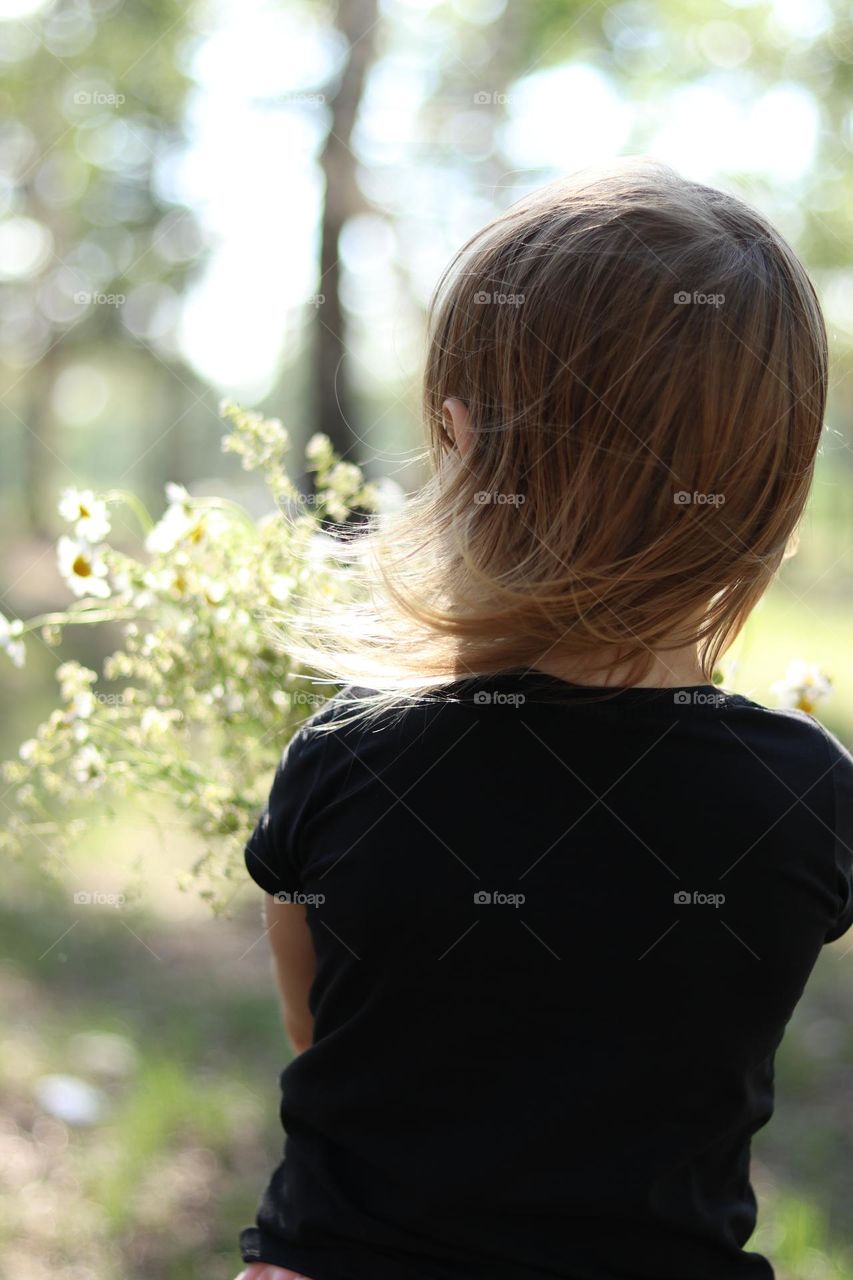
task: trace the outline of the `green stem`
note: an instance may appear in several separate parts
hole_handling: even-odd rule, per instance
[[[140,611],[135,609],[113,610],[99,608],[95,609],[81,609],[77,611],[56,612],[39,615],[24,622],[19,634],[24,635],[45,626],[64,626],[84,624],[92,625],[103,622],[136,618],[140,616]]]
[[[236,501],[220,497],[200,498],[192,498],[193,504],[205,509],[229,509],[239,516],[247,527],[253,530],[257,527],[255,521],[244,507]]]
[[[122,502],[130,508],[137,517],[144,532],[147,533],[153,528],[154,522],[143,502],[131,491],[113,489],[104,494],[106,502]]]

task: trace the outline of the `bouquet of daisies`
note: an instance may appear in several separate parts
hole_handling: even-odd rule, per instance
[[[222,448],[240,456],[244,468],[262,474],[275,505],[271,513],[255,521],[243,507],[226,499],[193,497],[181,486],[167,485],[167,508],[156,523],[133,493],[65,491],[58,509],[70,527],[58,542],[59,567],[75,599],[66,610],[14,623],[0,617],[0,647],[20,667],[35,636],[56,649],[67,626],[107,627],[121,642],[97,671],[70,660],[57,665],[58,705],[3,768],[12,812],[0,841],[14,854],[41,855],[44,863],[64,862],[93,819],[125,797],[160,796],[183,813],[201,840],[202,852],[192,871],[201,893],[217,908],[228,900],[230,879],[240,870],[243,845],[269,785],[271,773],[288,739],[332,690],[308,681],[286,651],[287,620],[314,598],[348,592],[348,580],[339,556],[333,556],[334,524],[378,507],[378,493],[356,466],[337,460],[326,437],[314,436],[307,446],[308,469],[314,473],[314,494],[305,499],[282,466],[288,435],[280,422],[226,403],[222,411],[230,426]],[[119,506],[139,524],[138,555],[112,548],[107,540]]]

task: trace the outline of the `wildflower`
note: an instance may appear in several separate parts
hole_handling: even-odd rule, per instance
[[[357,493],[363,484],[363,477],[361,471],[355,464],[341,461],[333,466],[326,479],[327,486],[342,497],[350,497]]]
[[[66,701],[71,701],[77,693],[88,690],[97,681],[97,673],[77,662],[72,660],[63,663],[56,669],[55,676],[60,685],[62,699]]]
[[[188,505],[190,501],[190,496],[188,491],[185,486],[172,482],[165,483],[165,490],[167,499],[170,504],[179,504]]]
[[[276,603],[282,603],[288,599],[296,584],[294,575],[274,574],[269,577],[268,586],[269,594]]]
[[[64,535],[59,540],[57,546],[59,570],[74,593],[81,597],[90,596],[105,598],[110,596],[110,588],[106,579],[108,570],[101,553],[101,549],[92,546],[84,540],[74,539]]]
[[[166,734],[174,723],[179,722],[182,718],[182,713],[176,709],[171,709],[163,711],[155,707],[149,706],[142,713],[139,724],[140,733],[143,739],[153,740]]]
[[[339,463],[328,437],[314,436],[308,450],[317,493],[303,499],[282,465],[288,435],[280,422],[228,405],[231,445],[247,469],[258,468],[277,510],[256,520],[232,502],[195,497],[181,484],[167,484],[160,519],[146,542],[148,554],[121,552],[101,542],[109,528],[107,504],[85,489],[64,492],[60,509],[68,523],[58,547],[59,565],[76,598],[65,611],[26,623],[0,618],[0,647],[20,665],[26,632],[37,626],[53,645],[75,621],[110,628],[103,639],[119,643],[95,672],[75,661],[58,666],[59,695],[54,707],[13,759],[0,765],[8,796],[0,846],[29,852],[34,811],[46,808],[56,820],[51,849],[71,851],[92,819],[91,792],[115,801],[138,791],[140,771],[153,776],[153,788],[169,795],[206,845],[195,872],[207,899],[223,906],[230,891],[230,869],[254,820],[244,781],[274,768],[282,743],[304,720],[307,708],[287,684],[293,661],[268,638],[270,612],[282,627],[314,597],[331,600],[353,588],[346,578],[354,546],[330,535],[328,520],[400,500],[400,494],[366,484],[358,468]],[[116,693],[99,690],[101,679],[115,681]],[[88,596],[101,596],[93,610]],[[294,517],[283,523],[281,510]]]
[[[781,706],[814,714],[816,706],[832,694],[832,681],[816,664],[808,664],[801,660],[795,660],[789,666],[784,679],[773,684],[770,689],[778,699]]]
[[[84,745],[71,760],[71,769],[72,775],[76,781],[82,784],[97,785],[105,777],[105,763],[104,758],[98,749],[91,745]]]
[[[202,582],[202,589],[205,600],[212,606],[217,606],[221,604],[225,598],[227,593],[224,584],[213,579],[205,578]]]
[[[263,417],[260,413],[245,410],[227,401],[223,401],[219,411],[231,422],[231,431],[223,440],[222,446],[223,452],[231,452],[240,456],[244,470],[253,470],[277,466],[289,443],[288,433],[279,419]]]
[[[70,724],[90,718],[96,706],[95,696],[89,691],[76,693],[65,711],[65,721]]]
[[[146,539],[146,549],[156,554],[166,554],[188,535],[194,524],[194,518],[192,514],[190,497],[186,489],[181,486],[170,483],[165,486],[169,505],[160,521],[150,531]]]
[[[26,656],[24,642],[20,637],[23,627],[19,620],[8,620],[4,615],[0,614],[0,647],[7,655],[14,666],[21,669],[24,665]]]
[[[220,532],[223,526],[222,514],[214,510],[201,511],[194,505],[192,499],[185,487],[169,482],[166,486],[166,493],[169,504],[162,518],[149,533],[146,539],[146,549],[155,554],[167,554],[181,543],[198,544],[209,536]]]
[[[314,468],[327,469],[332,465],[334,456],[331,442],[327,434],[317,433],[310,437],[305,448],[306,459],[312,464]]]
[[[106,503],[96,498],[91,490],[82,491],[69,487],[63,493],[58,506],[59,513],[68,521],[73,524],[76,537],[90,543],[97,543],[104,539],[109,532],[111,527],[108,517]]]

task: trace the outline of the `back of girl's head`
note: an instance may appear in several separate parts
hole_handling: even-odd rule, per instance
[[[825,329],[813,287],[795,254],[764,217],[733,196],[686,180],[657,163],[634,162],[552,184],[524,199],[479,232],[460,251],[439,283],[432,309],[423,398],[435,474],[403,512],[365,537],[359,553],[366,577],[361,602],[341,616],[315,619],[309,660],[321,670],[389,692],[424,691],[461,675],[533,666],[547,654],[581,673],[626,663],[637,680],[650,668],[651,651],[697,641],[707,675],[773,577],[804,508],[822,427],[827,378]],[[467,446],[461,453],[444,429],[443,404],[449,396],[465,402],[471,422]]]

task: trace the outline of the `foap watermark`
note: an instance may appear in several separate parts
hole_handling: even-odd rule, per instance
[[[522,506],[526,500],[526,495],[519,493],[507,493],[483,491],[478,491],[474,496],[474,505],[495,505]]]
[[[112,893],[100,891],[94,891],[80,890],[73,893],[73,903],[77,906],[106,906],[119,909],[125,905],[126,899],[124,893]]]
[[[318,494],[287,494],[276,497],[276,504],[282,514],[292,516],[303,514],[307,510],[323,507],[327,500],[325,496]]]
[[[325,894],[319,893],[309,893],[280,891],[273,895],[276,902],[280,903],[289,904],[311,906],[319,906],[324,904],[326,900]]]
[[[124,105],[127,99],[123,93],[116,93],[97,90],[79,90],[74,93],[74,105],[89,106],[105,106],[118,107]]]
[[[290,698],[291,702],[296,705],[309,706],[320,708],[325,704],[326,700],[323,696],[317,693],[301,690],[297,690],[291,693]]]
[[[519,707],[525,703],[527,697],[523,694],[500,691],[478,690],[473,696],[474,705],[503,705]]]
[[[291,105],[322,106],[326,104],[327,99],[325,94],[316,92],[294,91],[276,94],[276,101],[282,104]]]
[[[698,890],[690,891],[681,890],[673,893],[673,900],[676,905],[697,905],[712,906],[718,909],[726,900],[725,895],[721,893],[706,893]]]
[[[725,495],[720,493],[679,490],[673,493],[673,503],[678,506],[686,506],[690,505],[719,507],[725,503]]]
[[[673,300],[676,305],[706,305],[720,308],[725,302],[725,295],[721,293],[706,293],[695,290],[691,292],[681,290],[674,293]]]
[[[520,293],[513,293],[495,292],[484,290],[479,290],[474,295],[473,300],[476,305],[498,305],[521,306],[525,301],[525,295]]]
[[[506,905],[518,907],[525,903],[527,897],[522,893],[507,893],[500,891],[476,891],[473,896],[474,905]]]
[[[128,705],[133,701],[132,696],[128,696],[127,691],[111,692],[103,692],[94,690],[92,695],[96,703],[105,706],[121,706]]]
[[[105,293],[82,290],[74,293],[73,298],[75,304],[86,306],[92,305],[121,307],[126,303],[126,295],[119,293]]]
[[[673,695],[673,702],[677,705],[703,705],[721,708],[727,705],[727,699],[725,694],[711,690],[698,688],[685,688],[676,690]]]
[[[510,103],[512,99],[511,95],[501,91],[480,90],[474,93],[473,98],[474,105],[495,105],[504,106]]]

